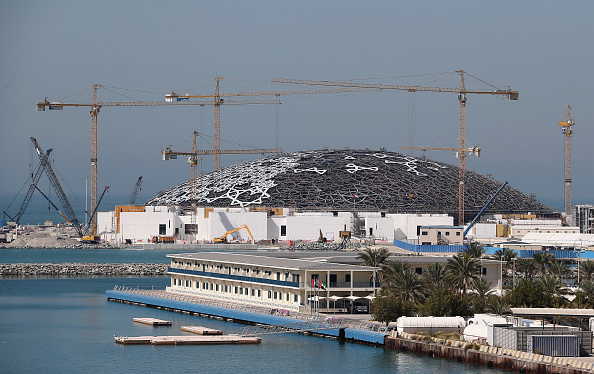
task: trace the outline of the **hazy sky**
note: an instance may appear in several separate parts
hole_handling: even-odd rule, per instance
[[[527,194],[533,193],[543,202],[563,208],[564,140],[558,121],[564,120],[568,103],[576,122],[573,143],[573,203],[593,203],[594,108],[592,104],[594,13],[593,1],[302,1],[75,1],[0,1],[0,45],[2,52],[0,79],[0,193],[16,193],[26,180],[32,160],[37,163],[29,138],[33,135],[44,149],[53,148],[56,169],[73,190],[84,195],[85,177],[90,175],[90,117],[88,108],[66,108],[62,111],[36,112],[35,101],[67,97],[95,84],[128,89],[100,89],[99,101],[162,100],[165,93],[186,91],[222,76],[222,92],[313,88],[262,84],[275,77],[317,80],[343,80],[411,76],[405,79],[372,80],[379,83],[425,84],[444,75],[423,75],[461,70],[502,89],[509,86],[521,94],[517,102],[486,95],[469,95],[467,110],[467,144],[481,146],[481,158],[468,157],[467,168],[505,182]],[[275,148],[278,127],[279,146],[286,151],[351,147],[401,151],[399,147],[408,144],[457,147],[459,112],[457,94],[387,91],[379,93],[323,94],[280,97],[283,104],[222,106],[221,111],[222,149]],[[160,151],[170,144],[181,151],[191,149],[191,132],[197,130],[204,134],[203,148],[212,148],[213,108],[208,107],[138,108],[103,107],[99,115],[99,189],[108,184],[114,194],[130,194],[138,176],[144,176],[143,193],[149,197],[189,179],[190,169],[183,159],[162,162]],[[429,158],[457,165],[453,152],[426,152]],[[91,103],[91,90],[66,98],[63,102]],[[458,87],[459,81],[455,76],[428,84],[443,87]],[[250,156],[222,156],[222,166],[254,158]],[[214,91],[212,82],[190,92],[206,95]],[[213,158],[205,156],[202,169],[206,172],[213,170]],[[489,87],[468,81],[477,88]]]

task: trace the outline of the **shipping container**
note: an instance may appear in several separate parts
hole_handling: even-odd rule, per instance
[[[536,353],[549,356],[558,357],[580,357],[580,337],[571,335],[528,335],[528,352]]]

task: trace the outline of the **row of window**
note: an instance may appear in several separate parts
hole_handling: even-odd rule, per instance
[[[421,235],[425,236],[429,235],[429,232],[427,231],[423,231],[422,230]],[[460,231],[457,231],[455,232],[456,236],[460,236],[461,235]],[[450,236],[450,232],[448,231],[446,231],[445,234],[445,236]],[[441,236],[442,234],[439,230],[437,233],[438,236]]]
[[[231,293],[237,295],[242,295],[260,298],[262,297],[262,291],[259,289],[227,285],[222,285],[210,282],[190,281],[192,280],[172,278],[173,282],[173,286],[201,289],[206,291],[210,291],[226,293]],[[292,293],[286,292],[267,290],[267,299],[282,300],[284,296],[284,301],[289,302],[291,294]],[[299,302],[299,294],[293,294],[293,302]]]
[[[172,258],[172,266],[177,265],[187,266],[197,268],[202,268],[202,272],[225,272],[229,274],[236,273],[243,273],[247,274],[252,273],[258,275],[262,271],[257,267],[253,268],[247,267],[220,265],[222,264],[213,264],[201,263],[197,261],[178,261]],[[300,274],[296,273],[284,272],[276,271],[274,280],[279,280],[296,282],[300,282]],[[273,270],[263,270],[264,275],[268,277],[273,277]]]

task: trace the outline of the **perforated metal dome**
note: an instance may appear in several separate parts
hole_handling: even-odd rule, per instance
[[[410,213],[449,213],[456,216],[458,207],[458,167],[430,160],[384,151],[343,149],[306,151],[272,156],[231,166],[199,177],[197,181],[197,206],[222,207],[249,207],[256,206],[279,207],[293,207],[305,210],[349,211],[353,210]],[[551,208],[507,185],[489,207],[488,212],[507,213],[522,213],[531,212],[539,214],[551,213]],[[503,183],[467,170],[465,210],[467,214],[476,214]],[[191,187],[188,181],[149,199],[147,205],[190,205]]]

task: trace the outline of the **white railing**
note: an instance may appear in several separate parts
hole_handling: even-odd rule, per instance
[[[265,306],[234,302],[234,300],[224,296],[216,299],[171,292],[166,292],[163,288],[157,289],[152,287],[128,286],[121,286],[115,285],[112,291],[141,295],[161,299],[165,299],[180,302],[205,305],[215,307],[239,311],[268,315],[274,315],[286,318],[324,323],[330,320],[341,325],[342,327],[365,331],[369,331],[387,334],[393,329],[380,325],[357,320],[353,320],[346,318],[338,318],[334,316],[308,314],[280,308],[272,303],[262,302],[257,303]]]

